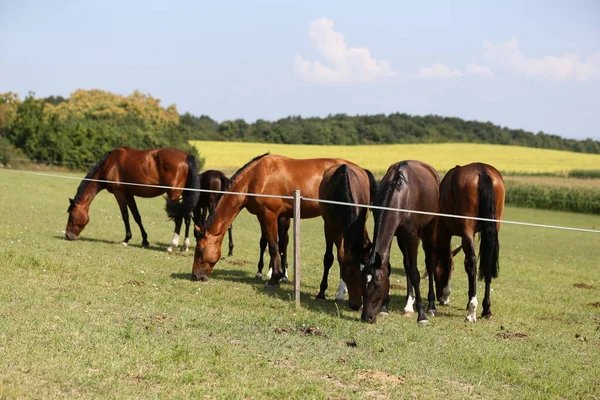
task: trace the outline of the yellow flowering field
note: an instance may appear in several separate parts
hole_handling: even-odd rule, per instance
[[[206,160],[205,169],[216,169],[231,172],[236,170],[257,155],[269,152],[296,158],[340,157],[356,163],[378,175],[383,175],[391,164],[401,160],[416,159],[429,163],[439,171],[446,171],[454,166],[479,161],[491,164],[503,172],[515,172],[528,174],[543,173],[565,173],[574,169],[600,169],[600,155],[512,146],[481,144],[459,144],[455,143],[433,144],[409,144],[342,146],[296,145],[256,143],[203,141],[191,141]]]

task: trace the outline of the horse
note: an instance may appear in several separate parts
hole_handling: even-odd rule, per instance
[[[74,199],[69,199],[68,218],[65,236],[67,240],[77,240],[81,232],[89,222],[89,208],[97,193],[105,189],[114,195],[119,205],[125,227],[125,238],[122,244],[127,245],[132,236],[129,221],[128,206],[141,231],[143,248],[150,246],[134,197],[152,198],[166,193],[166,214],[176,222],[172,242],[168,249],[169,254],[179,243],[179,235],[182,223],[185,219],[186,227],[184,246],[187,251],[189,244],[190,212],[194,209],[199,197],[199,191],[182,189],[197,189],[199,185],[197,161],[194,156],[178,149],[170,148],[162,148],[147,150],[140,150],[124,147],[120,147],[106,153],[90,170],[80,184]],[[176,189],[164,187],[176,187]]]
[[[371,244],[366,226],[366,222],[369,212],[369,208],[354,206],[349,206],[320,202],[319,207],[324,223],[326,249],[323,259],[323,275],[317,299],[325,299],[325,292],[328,286],[328,275],[334,260],[332,249],[334,243],[337,249],[337,257],[340,268],[340,283],[336,300],[344,300],[344,289],[347,285],[349,300],[349,307],[354,310],[358,310],[362,305],[362,294],[360,270],[360,265]],[[377,184],[371,172],[351,164],[333,165],[325,171],[319,189],[319,199],[339,202],[369,205],[377,189]]]
[[[223,172],[216,170],[207,170],[199,174],[200,189],[219,191],[223,190],[227,185],[228,179]],[[217,198],[217,193],[211,192],[200,192],[199,199],[194,212],[201,224],[204,224],[209,215],[214,209]],[[228,256],[232,256],[234,245],[232,235],[232,224],[228,229],[229,246],[228,247]]]
[[[497,277],[499,272],[499,238],[500,222],[483,221],[448,217],[440,217],[438,225],[436,246],[438,263],[435,272],[436,293],[441,304],[449,304],[450,287],[449,283],[453,267],[453,257],[462,249],[465,254],[464,266],[469,280],[467,311],[466,321],[475,322],[478,303],[476,291],[477,256],[475,252],[474,235],[480,231],[479,266],[479,279],[485,279],[485,293],[483,301],[482,318],[488,318],[492,316],[491,309],[490,288],[492,279]],[[466,165],[453,167],[444,177],[440,185],[440,213],[500,220],[504,209],[505,191],[503,179],[499,171],[490,165],[479,162]],[[458,236],[462,238],[461,246],[451,252],[451,236]]]
[[[276,196],[292,196],[294,190],[300,190],[305,197],[318,198],[318,190],[324,171],[333,165],[350,162],[337,158],[297,159],[266,153],[252,159],[235,173],[230,180],[226,190],[242,194],[227,194],[220,197],[214,212],[202,228],[196,247],[192,271],[192,279],[204,281],[208,280],[213,268],[220,258],[222,241],[227,227],[231,224],[241,210],[245,208],[259,219],[261,230],[266,237],[268,244],[270,259],[269,265],[273,272],[271,277],[267,283],[267,287],[279,287],[279,280],[283,277],[281,258],[278,242],[278,221],[281,216],[289,218],[293,216],[293,200]],[[321,215],[317,202],[305,201],[301,203],[300,218],[313,218]],[[272,195],[277,197],[251,196],[246,194]]]
[[[435,315],[435,299],[433,283],[433,275],[435,268],[435,254],[434,249],[437,219],[435,215],[374,209],[375,223],[372,250],[367,264],[362,268],[363,288],[363,309],[361,317],[364,322],[375,323],[379,312],[387,313],[387,306],[389,302],[389,276],[391,272],[390,251],[393,238],[396,237],[398,245],[403,255],[403,262],[407,280],[407,291],[405,313],[412,314],[415,298],[418,315],[416,320],[424,325],[428,321],[423,309],[423,304],[420,289],[420,277],[417,265],[418,246],[421,239],[425,255],[425,263],[429,278],[428,312]],[[392,164],[381,182],[376,196],[375,205],[385,207],[437,213],[439,205],[439,177],[436,170],[425,162],[409,160]]]

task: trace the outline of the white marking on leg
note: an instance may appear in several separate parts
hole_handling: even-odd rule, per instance
[[[270,279],[272,275],[272,269],[270,266],[266,276],[268,280],[269,279]]]
[[[186,237],[184,241],[184,251],[187,252],[188,252],[189,248],[190,241],[189,237]]]
[[[407,302],[405,307],[403,311],[406,313],[413,313],[414,311],[414,302],[415,300],[413,296],[409,294],[407,298]]]
[[[264,278],[263,277],[262,273],[261,272],[257,272],[255,276],[255,278],[260,279]]]
[[[440,299],[441,304],[442,304],[446,305],[450,303],[450,295],[451,291],[450,284],[448,284],[443,290],[443,294]]]
[[[371,282],[372,278],[372,275],[370,274],[368,274],[366,278],[367,278],[367,283]]]
[[[341,278],[340,280],[336,297],[336,300],[344,300],[344,295],[347,291],[347,288],[345,283]]]
[[[470,299],[468,306],[467,317],[466,316],[467,321],[471,322],[475,322],[476,321],[476,317],[478,302],[477,298],[475,296]]]
[[[175,232],[170,246],[168,247],[167,252],[169,253],[173,253],[174,249],[178,247],[179,241],[179,235],[176,233]]]
[[[128,243],[127,242],[123,242],[122,243],[124,246],[128,246]]]

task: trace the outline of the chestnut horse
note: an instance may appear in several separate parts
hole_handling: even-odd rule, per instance
[[[390,285],[389,276],[391,272],[390,251],[393,238],[396,237],[398,245],[403,255],[403,262],[407,280],[407,291],[405,313],[412,313],[415,297],[419,323],[428,323],[427,317],[424,312],[420,288],[420,277],[417,264],[418,246],[421,239],[425,255],[425,263],[429,278],[428,311],[435,314],[435,299],[433,281],[435,266],[435,256],[434,249],[437,217],[432,215],[374,209],[375,222],[373,244],[369,261],[362,271],[364,287],[362,320],[374,324],[380,311],[387,312]],[[376,196],[375,205],[385,207],[436,213],[438,209],[439,193],[439,177],[437,171],[429,165],[419,161],[410,160],[396,163],[390,166],[381,182]]]
[[[186,221],[185,249],[189,246],[189,232],[190,214],[199,199],[199,191],[181,190],[182,188],[197,189],[199,186],[197,162],[194,156],[177,149],[169,148],[146,150],[139,150],[123,147],[119,147],[107,153],[98,163],[93,166],[79,186],[74,199],[70,199],[69,214],[66,230],[66,240],[76,240],[89,221],[89,208],[97,193],[105,189],[114,195],[119,205],[125,227],[126,234],[122,244],[126,245],[132,236],[129,222],[128,207],[140,229],[142,236],[142,246],[147,247],[149,244],[135,200],[134,196],[149,198],[156,197],[166,193],[167,197],[166,209],[168,216],[175,220],[175,230],[171,245],[167,251],[171,252],[178,244],[182,221]],[[177,190],[151,186],[160,186],[177,187]],[[133,185],[121,183],[133,183]],[[180,196],[183,200],[179,201]]]
[[[325,292],[328,286],[328,275],[334,260],[332,249],[334,243],[337,249],[337,257],[340,268],[340,284],[336,300],[344,300],[344,286],[348,287],[350,309],[357,310],[362,306],[362,294],[360,264],[364,263],[363,255],[367,255],[370,241],[366,226],[369,209],[364,207],[339,205],[324,202],[319,204],[319,208],[324,221],[324,229],[326,245],[326,249],[323,261],[323,275],[317,299],[325,299]],[[339,202],[369,205],[377,189],[377,184],[371,172],[352,164],[334,165],[325,171],[319,189],[319,199]]]
[[[207,170],[199,174],[200,189],[219,191],[223,190],[227,185],[228,179],[223,172],[216,170]],[[214,210],[218,196],[218,194],[213,192],[200,192],[199,199],[194,212],[202,226],[208,217]],[[232,256],[234,245],[232,235],[232,224],[228,230],[229,245],[228,256]]]
[[[200,188],[209,190],[222,191],[226,188],[229,180],[223,172],[216,170],[207,170],[199,174],[200,184]],[[208,217],[214,210],[220,194],[209,192],[200,192],[200,197],[195,212],[201,225],[205,223]],[[279,244],[283,270],[287,271],[287,255],[286,251],[289,238],[288,232],[290,218],[280,217],[279,222]],[[258,266],[256,276],[257,278],[262,279],[262,271],[264,267],[264,253],[267,247],[267,240],[265,235],[261,234],[259,245],[260,249]],[[232,256],[234,245],[232,235],[232,225],[228,228],[229,247],[228,256]],[[267,277],[271,276],[272,272],[270,268]]]
[[[206,281],[221,256],[221,245],[226,230],[241,210],[245,208],[259,219],[261,230],[267,237],[272,275],[267,285],[273,287],[279,287],[279,280],[283,277],[281,258],[278,242],[278,221],[281,216],[289,218],[293,217],[293,200],[276,197],[250,196],[245,193],[280,196],[292,196],[295,190],[300,190],[303,196],[317,198],[319,185],[325,170],[333,165],[348,162],[342,159],[329,158],[313,159],[293,159],[278,155],[271,155],[267,153],[253,159],[236,172],[230,180],[227,191],[241,193],[223,195],[217,203],[215,210],[202,229],[197,243],[192,272],[193,279]],[[301,205],[301,218],[313,218],[321,215],[317,202],[303,201]]]
[[[474,240],[475,233],[480,232],[479,267],[479,279],[485,279],[485,293],[483,301],[482,317],[486,318],[492,315],[491,310],[490,287],[492,279],[498,277],[499,267],[499,243],[498,234],[501,223],[448,217],[440,217],[437,232],[437,253],[438,263],[435,274],[437,298],[443,304],[448,304],[450,289],[449,283],[453,267],[453,257],[461,247],[465,255],[464,267],[469,280],[467,311],[467,321],[475,322],[478,303],[476,293],[477,256],[475,251]],[[482,163],[474,163],[463,166],[456,166],[447,173],[440,184],[440,213],[500,220],[503,214],[505,195],[503,179],[500,173],[493,166]],[[451,236],[459,236],[463,239],[460,247],[451,253]]]

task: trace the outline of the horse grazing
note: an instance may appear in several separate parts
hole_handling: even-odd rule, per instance
[[[417,260],[419,241],[422,240],[425,253],[425,263],[429,278],[428,311],[435,314],[435,299],[433,283],[433,275],[435,268],[435,254],[434,249],[437,217],[432,215],[374,209],[375,221],[373,243],[369,260],[362,272],[364,286],[362,319],[367,322],[374,323],[380,311],[387,312],[390,285],[389,276],[391,272],[390,251],[393,238],[396,237],[398,245],[403,255],[403,262],[407,280],[406,313],[412,313],[415,297],[419,323],[428,323],[427,317],[424,312],[420,288],[420,277],[417,265]],[[396,163],[390,166],[378,189],[375,202],[376,206],[404,209],[434,213],[438,211],[439,193],[439,177],[437,171],[429,165],[419,161],[410,160]]]
[[[295,190],[300,190],[305,197],[317,198],[319,185],[325,170],[333,165],[348,162],[342,159],[331,158],[311,159],[294,159],[266,153],[253,159],[236,172],[229,181],[227,191],[241,193],[223,195],[217,203],[215,211],[202,228],[197,243],[192,272],[193,280],[207,280],[215,265],[220,258],[222,241],[226,230],[241,210],[245,208],[259,219],[262,233],[267,237],[272,275],[267,285],[279,287],[279,280],[283,277],[281,258],[278,242],[279,217],[293,218],[293,200],[275,197],[250,196],[245,193],[252,194],[282,196],[292,196]],[[313,218],[321,215],[317,202],[303,201],[301,205],[301,218]]]
[[[175,230],[169,252],[178,246],[182,220],[186,221],[185,250],[189,245],[189,234],[190,214],[199,199],[199,191],[181,190],[184,188],[195,189],[199,187],[197,162],[194,156],[177,149],[169,148],[146,150],[139,150],[123,147],[119,147],[105,154],[103,158],[93,166],[79,186],[74,199],[70,199],[69,214],[66,230],[66,240],[76,240],[89,221],[89,208],[97,193],[105,189],[114,195],[119,205],[125,227],[126,234],[122,244],[127,245],[132,236],[129,222],[128,207],[140,229],[142,236],[142,246],[147,247],[149,244],[135,200],[134,196],[149,198],[156,197],[166,193],[167,197],[166,211],[169,217],[175,220]],[[164,188],[164,186],[178,188],[176,189]]]
[[[450,287],[449,283],[453,267],[453,257],[461,248],[465,254],[464,263],[469,282],[467,310],[467,321],[475,322],[478,303],[476,293],[477,256],[475,252],[474,235],[480,231],[479,268],[479,278],[485,280],[485,293],[483,301],[482,317],[486,318],[492,315],[491,310],[490,287],[492,279],[498,277],[499,267],[499,245],[498,234],[501,223],[448,217],[441,217],[438,225],[436,246],[438,263],[435,273],[436,291],[439,302],[446,305],[449,301]],[[482,163],[473,163],[463,166],[456,166],[447,173],[440,184],[440,213],[492,219],[502,219],[505,196],[505,190],[502,176],[493,166]],[[459,236],[463,239],[461,246],[451,252],[451,236]]]
[[[229,180],[223,172],[216,170],[207,170],[199,174],[200,185],[200,189],[219,191],[224,191]],[[219,197],[217,193],[207,192],[201,192],[199,200],[195,210],[195,213],[201,225],[205,224],[208,217],[214,211],[216,203]],[[290,218],[280,217],[278,222],[279,226],[279,241],[280,253],[282,260],[282,265],[285,272],[287,268],[287,254],[286,250],[289,239],[288,231],[290,222]],[[261,234],[259,245],[260,249],[256,278],[263,279],[262,271],[264,267],[264,253],[267,247],[267,240],[265,235]],[[232,235],[232,225],[228,228],[229,246],[228,256],[232,256],[234,245]],[[267,277],[271,276],[272,271],[270,268]]]
[[[207,170],[199,174],[200,189],[218,191],[222,191],[227,185],[228,179],[223,172],[216,170]],[[194,213],[198,216],[199,223],[203,225],[208,217],[214,210],[218,194],[211,192],[200,192],[199,199]],[[228,229],[229,246],[228,249],[228,256],[232,256],[234,245],[232,235],[232,224]]]
[[[337,249],[337,257],[340,268],[340,284],[336,300],[344,300],[344,286],[348,287],[350,309],[357,310],[362,306],[362,294],[360,266],[368,252],[370,241],[366,226],[369,209],[364,207],[339,205],[328,203],[319,203],[319,207],[324,223],[326,249],[323,261],[323,275],[317,299],[325,299],[325,292],[328,286],[328,275],[334,260],[332,249],[334,243]],[[325,171],[319,189],[319,198],[323,200],[369,205],[377,189],[377,185],[372,173],[353,164],[334,165]]]

